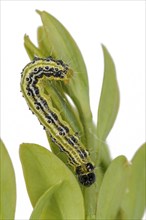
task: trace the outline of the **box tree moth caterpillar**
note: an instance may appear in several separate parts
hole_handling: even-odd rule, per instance
[[[45,89],[46,84],[44,82],[48,80],[55,80],[66,81],[72,76],[72,71],[67,64],[66,64],[61,60],[56,60],[51,57],[45,58],[41,58],[35,57],[35,59],[27,65],[25,67],[22,72],[21,83],[21,90],[28,105],[31,110],[37,117],[43,126],[46,131],[50,136],[51,140],[59,147],[60,151],[64,152],[67,156],[68,162],[73,168],[78,178],[79,182],[85,186],[91,186],[95,181],[94,166],[89,156],[88,152],[74,132],[68,123],[64,121],[59,113],[58,109],[54,108],[51,101],[51,95],[46,94]]]

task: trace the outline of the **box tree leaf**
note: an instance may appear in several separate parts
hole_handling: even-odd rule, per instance
[[[52,153],[48,150],[43,147],[40,146],[35,144],[30,144],[24,143],[26,144],[21,144],[20,149],[20,157],[22,165],[25,180],[28,193],[33,207],[35,206],[39,198],[51,187],[57,184],[58,182],[63,181],[67,181],[66,190],[66,194],[63,196],[69,196],[71,192],[72,192],[71,196],[73,201],[75,201],[77,205],[79,205],[82,213],[84,212],[83,199],[82,193],[79,185],[78,182],[75,177],[66,165]]]
[[[15,214],[16,202],[16,184],[15,175],[11,159],[5,146],[1,139],[0,140],[0,219],[4,220],[13,219],[14,219]]]
[[[137,151],[134,156],[131,162],[130,172],[129,177],[127,189],[124,195],[123,201],[122,203],[121,212],[124,220],[125,219],[142,219],[143,213],[144,215],[144,211],[146,204],[146,144],[143,144]]]
[[[106,139],[114,123],[117,116],[118,111],[119,107],[119,92],[118,85],[116,77],[116,72],[114,63],[111,56],[108,51],[104,45],[102,45],[103,52],[104,56],[104,76],[103,81],[102,88],[99,105],[98,110],[98,114],[97,131],[97,137],[103,140],[107,140]]]
[[[68,192],[68,181],[63,181],[65,182],[60,182],[57,184],[48,189],[40,198],[37,203],[32,213],[30,220],[40,220],[38,219],[56,220],[60,219],[61,220],[68,220],[77,219],[75,220],[81,219],[83,220],[84,219],[83,204],[78,202],[74,200],[74,196],[71,194],[73,193],[71,190],[69,195]]]
[[[116,219],[116,216],[119,211],[122,199],[127,185],[127,181],[129,169],[129,165],[126,158],[123,156],[119,156],[111,162],[104,176],[99,193],[98,198],[97,208],[96,217],[97,220],[108,219],[112,219],[112,220]]]

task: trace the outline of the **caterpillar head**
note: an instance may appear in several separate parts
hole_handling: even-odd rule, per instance
[[[93,173],[94,167],[92,163],[88,163],[83,166],[79,166],[76,168],[76,172],[79,182],[85,186],[89,186],[93,184],[95,182],[96,178],[94,171]]]
[[[94,183],[96,178],[94,173],[93,172],[91,173],[86,174],[82,175],[79,175],[78,178],[79,182],[85,186],[89,186],[93,184]]]

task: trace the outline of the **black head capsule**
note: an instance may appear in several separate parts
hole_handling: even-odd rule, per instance
[[[93,164],[89,162],[89,163],[83,165],[85,166],[77,166],[76,169],[76,174],[80,183],[85,186],[89,186],[93,184],[95,182],[96,178],[94,171],[93,173],[94,168]]]
[[[83,185],[89,187],[90,186],[95,182],[96,178],[95,174],[93,172],[91,173],[80,175],[78,177],[79,182]]]

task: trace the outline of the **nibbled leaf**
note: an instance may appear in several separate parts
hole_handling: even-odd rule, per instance
[[[78,183],[75,177],[65,164],[52,153],[46,149],[38,145],[34,144],[28,144],[24,143],[26,144],[21,144],[20,149],[20,157],[22,165],[25,180],[28,193],[33,207],[35,206],[38,200],[49,188],[53,186],[60,181],[67,181],[66,191],[66,195],[63,196],[69,196],[72,191],[71,198],[78,204],[80,203],[82,208],[83,206],[83,199],[81,191]],[[83,211],[82,209],[81,212]]]
[[[112,220],[116,219],[116,216],[119,210],[123,196],[124,193],[126,189],[127,180],[129,169],[129,165],[126,158],[124,156],[120,156],[118,157],[112,161],[104,176],[102,184],[99,192],[98,199],[96,217],[96,219],[100,220],[103,219],[103,220],[108,219],[112,219]]]
[[[73,192],[71,190],[69,195],[68,192],[69,194],[67,187],[68,183],[66,180],[65,182],[59,183],[53,186],[42,195],[38,201],[32,213],[30,220],[37,220],[41,219],[54,220],[70,220],[74,219],[75,220],[84,219],[84,210],[82,206],[82,203],[77,202],[79,201],[74,200],[74,196],[72,196],[72,195]]]
[[[14,171],[12,163],[10,157],[4,144],[0,138],[0,219],[5,220],[12,219],[10,220],[14,219],[15,214],[16,202],[16,184]]]
[[[118,85],[116,77],[116,72],[114,63],[111,56],[110,55],[106,48],[102,44],[102,47],[104,55],[104,75],[102,88],[99,105],[98,110],[98,117],[97,130],[97,134],[100,139],[105,140],[107,137],[114,123],[118,112],[119,106],[119,92]]]
[[[143,213],[144,215],[144,211],[146,204],[146,144],[143,144],[138,150],[134,156],[131,162],[131,167],[129,176],[128,185],[126,192],[123,199],[121,210],[123,218],[124,219],[142,219]]]

